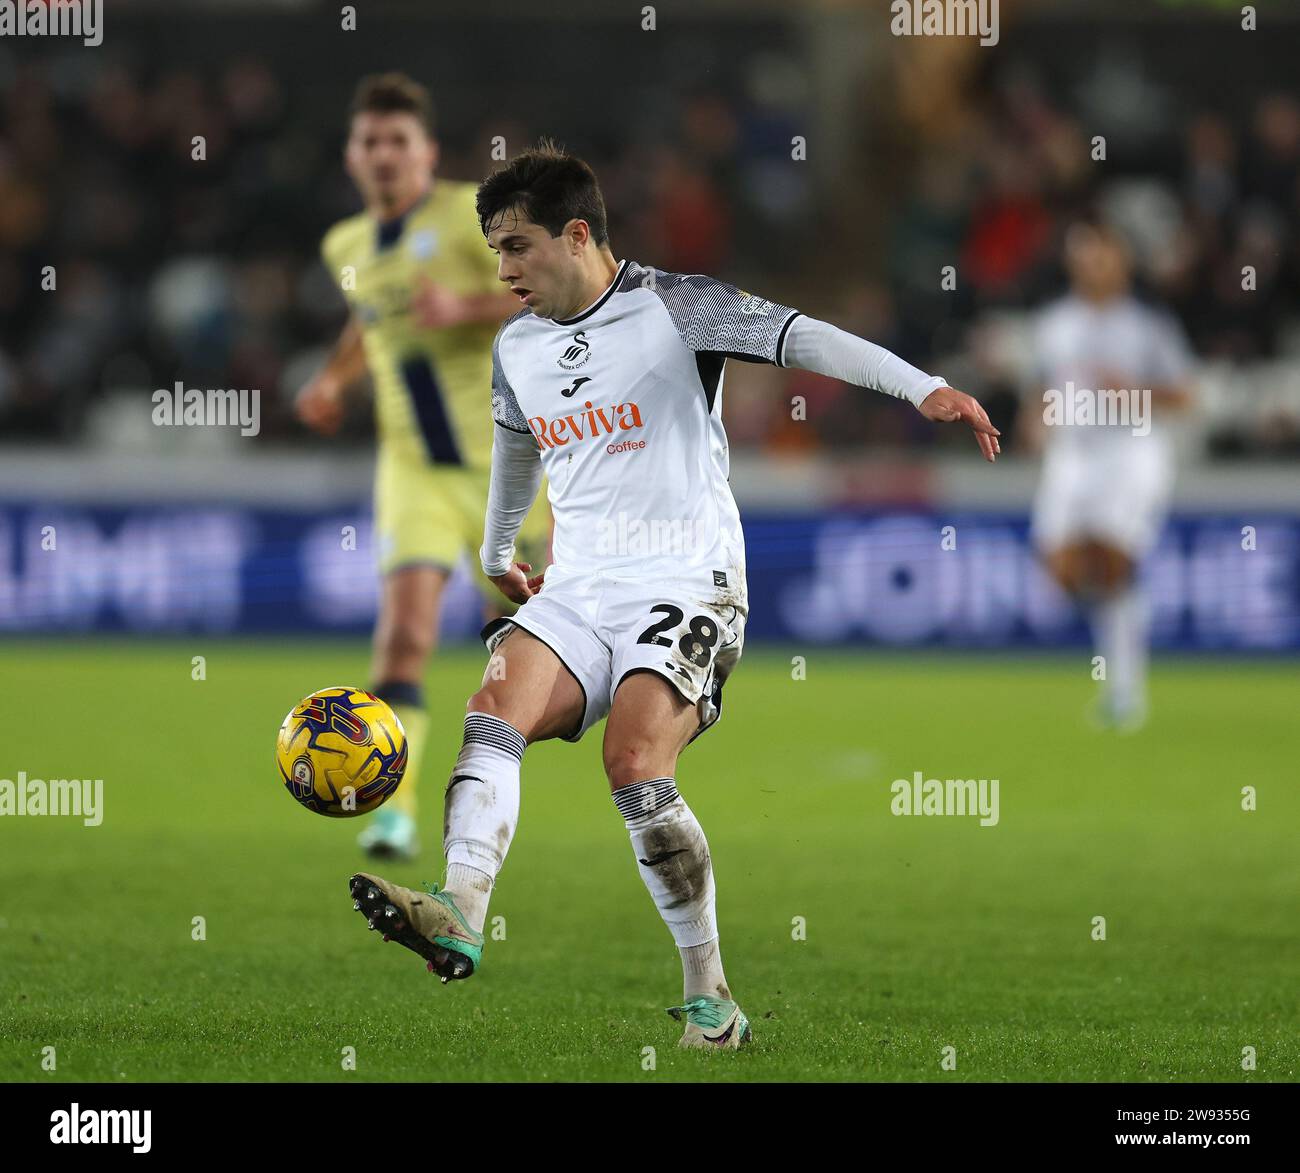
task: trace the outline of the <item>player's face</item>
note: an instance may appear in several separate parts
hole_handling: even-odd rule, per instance
[[[507,213],[501,224],[488,233],[488,244],[499,254],[498,277],[537,317],[563,318],[581,308],[583,285],[583,276],[574,241],[569,230],[575,222],[571,222],[559,236],[553,238],[547,229],[513,213]]]
[[[1120,243],[1108,236],[1091,230],[1084,229],[1073,232],[1067,240],[1066,263],[1072,286],[1084,297],[1103,299],[1119,295],[1127,289],[1129,281],[1129,265],[1127,253]]]
[[[402,112],[380,113],[363,111],[354,117],[346,149],[346,167],[368,205],[396,210],[414,201],[427,184],[437,157],[437,147],[416,115]]]

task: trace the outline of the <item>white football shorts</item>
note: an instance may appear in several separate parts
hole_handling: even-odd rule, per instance
[[[1137,561],[1155,545],[1166,518],[1173,482],[1173,452],[1157,436],[1145,436],[1095,452],[1070,445],[1047,451],[1033,508],[1032,534],[1035,547],[1048,552],[1090,538],[1121,550]]]
[[[576,741],[609,713],[617,687],[630,672],[647,669],[668,680],[687,702],[698,707],[699,727],[691,740],[717,721],[721,712],[721,689],[741,657],[747,602],[743,584],[730,583],[722,573],[714,576],[723,582],[667,579],[650,582],[602,574],[569,574],[552,567],[541,590],[510,617],[492,621],[482,632],[489,650],[493,650],[513,624],[547,644],[577,680],[585,693],[585,712],[579,729],[565,740]]]

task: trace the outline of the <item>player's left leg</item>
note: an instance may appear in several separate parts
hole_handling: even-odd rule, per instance
[[[700,728],[699,706],[689,702],[661,676],[650,670],[634,670],[624,676],[615,693],[605,732],[603,750],[604,764],[614,800],[625,821],[643,880],[677,945],[683,968],[683,1005],[668,1012],[687,1021],[682,1046],[737,1048],[752,1037],[748,1020],[733,999],[724,973],[719,948],[713,868],[707,841],[699,821],[676,789],[677,756]]]

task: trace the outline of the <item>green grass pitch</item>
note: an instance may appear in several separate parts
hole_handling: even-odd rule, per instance
[[[1299,809],[1293,748],[1300,684],[1293,664],[1163,660],[1154,672],[1154,721],[1136,737],[1102,736],[1082,719],[1091,686],[1086,655],[1023,660],[807,653],[806,680],[792,680],[791,651],[753,649],[728,687],[724,720],[683,755],[678,784],[706,828],[715,861],[724,964],[757,1038],[747,1053],[700,1055],[676,1050],[680,1029],[663,1011],[681,995],[678,955],[643,886],[599,765],[600,728],[578,745],[543,743],[525,756],[521,823],[488,915],[504,917],[505,940],[489,940],[479,976],[444,988],[414,955],[367,932],[347,893],[359,823],[311,816],[284,793],[273,764],[273,736],[299,696],[326,684],[365,684],[366,649],[354,643],[262,644],[193,641],[9,644],[2,777],[103,777],[104,824],[90,829],[69,818],[0,817],[0,1080],[286,1080],[1010,1080],[1295,1081],[1300,1071],[1296,924]],[[441,880],[441,792],[484,657],[463,648],[442,655],[428,676],[433,726],[421,786],[426,861],[387,869],[399,883]],[[920,770],[928,777],[999,778],[1001,821],[891,815],[890,783]],[[191,681],[191,656],[205,655],[207,680]],[[1242,787],[1256,788],[1258,810],[1242,811]],[[192,940],[193,917],[205,918],[206,940]],[[1244,1047],[1255,1048],[1257,1070],[1242,1070]],[[45,1047],[55,1047],[56,1070],[41,1069]]]

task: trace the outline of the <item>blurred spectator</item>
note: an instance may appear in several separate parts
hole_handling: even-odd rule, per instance
[[[1099,27],[1086,55],[1043,28],[1035,51],[1014,51],[1015,21],[1007,5],[1003,44],[986,51],[955,38],[891,39],[891,73],[863,71],[859,122],[843,139],[868,145],[835,183],[817,187],[817,169],[791,157],[795,139],[817,151],[817,63],[789,42],[756,36],[746,50],[678,55],[666,81],[647,89],[633,82],[577,115],[538,119],[547,100],[519,102],[507,83],[475,81],[474,118],[446,120],[442,174],[475,179],[491,164],[487,144],[500,133],[512,152],[540,132],[556,134],[591,160],[605,187],[617,253],[673,270],[713,273],[861,334],[967,387],[1001,419],[1015,410],[1017,315],[1059,290],[1064,279],[1054,259],[1063,225],[1086,207],[1101,211],[1133,240],[1139,288],[1173,308],[1204,360],[1262,365],[1300,349],[1300,106],[1290,91],[1262,92],[1248,107],[1206,89],[1189,102],[1175,92],[1182,47],[1151,42],[1140,51]],[[180,378],[192,386],[260,386],[269,438],[310,444],[284,407],[297,373],[336,332],[345,308],[317,259],[322,230],[357,207],[340,164],[344,109],[354,74],[292,72],[244,48],[199,68],[123,32],[118,54],[0,59],[0,428],[7,435],[77,436],[89,401],[131,375],[142,397]],[[884,399],[801,373],[734,365],[727,382],[732,443],[801,452],[961,442]],[[1285,395],[1240,426],[1211,421],[1212,450],[1244,452],[1293,448],[1300,424]],[[1105,162],[1092,157],[1093,136],[1105,130],[1110,151]],[[471,75],[452,72],[441,85],[456,97]],[[802,396],[807,419],[791,416],[791,397]]]

